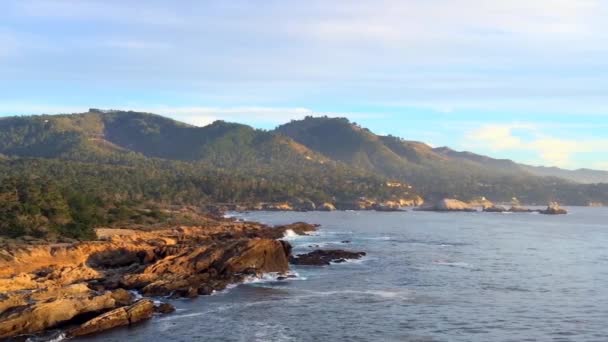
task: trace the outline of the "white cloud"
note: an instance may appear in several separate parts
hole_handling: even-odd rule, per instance
[[[578,155],[589,153],[600,155],[608,152],[608,139],[571,139],[544,135],[540,127],[529,124],[492,124],[482,126],[469,132],[465,137],[465,146],[473,148],[498,152],[533,152],[537,157],[537,164],[549,166],[557,166],[567,168],[575,168],[578,164],[575,160]],[[513,132],[517,129],[523,130],[526,134],[521,135]]]
[[[220,120],[240,122],[247,121],[256,121],[262,124],[281,124],[293,119],[300,119],[305,116],[314,114],[313,110],[306,108],[292,108],[258,107],[254,106],[244,107],[185,107],[155,106],[132,109],[166,115],[175,119],[199,126],[204,126],[216,120]]]
[[[519,127],[519,125],[486,125],[470,133],[467,137],[469,140],[482,142],[491,149],[496,151],[512,149],[521,149],[524,145],[522,140],[512,134],[512,130]]]

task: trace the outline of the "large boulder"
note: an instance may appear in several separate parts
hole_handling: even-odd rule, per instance
[[[349,259],[359,259],[367,254],[364,252],[353,252],[341,250],[316,250],[306,254],[301,254],[290,258],[290,262],[295,265],[325,266],[334,263],[339,263],[344,262]]]
[[[88,314],[104,311],[115,308],[116,302],[111,292],[106,292],[102,294],[98,294],[92,291],[83,289],[83,286],[76,286],[72,288],[68,287],[63,288],[60,292],[43,300],[31,301],[27,304],[23,306],[14,307],[0,314],[0,339],[25,334],[31,334],[41,332],[45,330],[68,322],[78,316]]]
[[[131,325],[151,318],[155,312],[155,307],[153,302],[148,299],[143,299],[130,306],[121,307],[96,317],[75,328],[69,330],[66,334],[70,338],[88,335],[101,332],[112,329],[117,327]]]

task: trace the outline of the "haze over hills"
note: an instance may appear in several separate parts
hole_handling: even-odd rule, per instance
[[[179,201],[187,200],[187,196],[214,201],[237,202],[247,200],[285,200],[296,197],[320,201],[333,201],[362,196],[408,196],[417,193],[430,200],[446,197],[455,197],[467,200],[483,196],[495,201],[509,201],[515,197],[526,203],[543,204],[553,199],[566,204],[585,205],[590,202],[608,202],[608,194],[605,185],[578,184],[574,182],[605,181],[602,171],[590,172],[593,176],[581,177],[580,171],[534,168],[506,160],[495,159],[468,152],[458,152],[445,147],[433,148],[426,144],[390,136],[380,136],[343,118],[309,117],[282,125],[273,131],[258,130],[245,125],[220,121],[204,127],[196,127],[153,114],[133,112],[92,110],[84,114],[0,118],[0,154],[9,157],[0,162],[8,173],[19,163],[22,171],[32,159],[55,171],[48,174],[62,180],[64,170],[54,161],[69,160],[71,181],[96,168],[107,171],[106,178],[121,168],[137,169],[136,175],[123,177],[138,177],[119,184],[134,192],[141,192],[143,187],[159,186],[150,192],[173,192],[179,182]],[[224,182],[237,179],[229,192],[205,183],[219,178]],[[413,185],[414,190],[409,191],[386,188],[389,180]],[[170,201],[176,196],[156,194]],[[202,188],[206,189],[204,196],[195,193]],[[138,185],[138,190],[132,189],[131,181]],[[104,188],[110,188],[110,178]]]
[[[524,171],[537,176],[546,177],[555,177],[569,180],[573,182],[585,184],[604,183],[608,183],[608,171],[594,170],[587,169],[569,170],[563,169],[556,167],[534,166],[514,162],[507,159],[497,159],[469,152],[458,152],[445,147],[435,149],[437,152],[448,156],[455,159],[460,159],[473,161],[482,164],[497,168]]]

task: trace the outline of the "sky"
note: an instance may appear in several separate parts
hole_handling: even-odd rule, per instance
[[[258,0],[254,1],[156,0],[1,0],[0,5],[0,116],[82,112],[91,107],[149,111],[202,126],[218,119],[241,122],[265,129],[308,115],[344,116],[380,134],[390,134],[439,146],[446,146],[535,165],[608,170],[608,0],[358,0]]]

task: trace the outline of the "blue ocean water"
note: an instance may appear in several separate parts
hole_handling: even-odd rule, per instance
[[[298,254],[317,248],[339,248],[367,252],[368,256],[362,260],[323,267],[293,267],[299,278],[287,281],[257,280],[210,296],[172,301],[178,310],[174,314],[155,318],[149,322],[78,341],[437,341],[608,341],[608,210],[603,208],[569,208],[571,214],[564,216],[549,216],[533,214],[450,213],[416,212],[393,213],[359,212],[300,213],[262,212],[239,214],[240,218],[274,224],[303,221],[322,224],[317,235],[302,237],[288,237]]]

